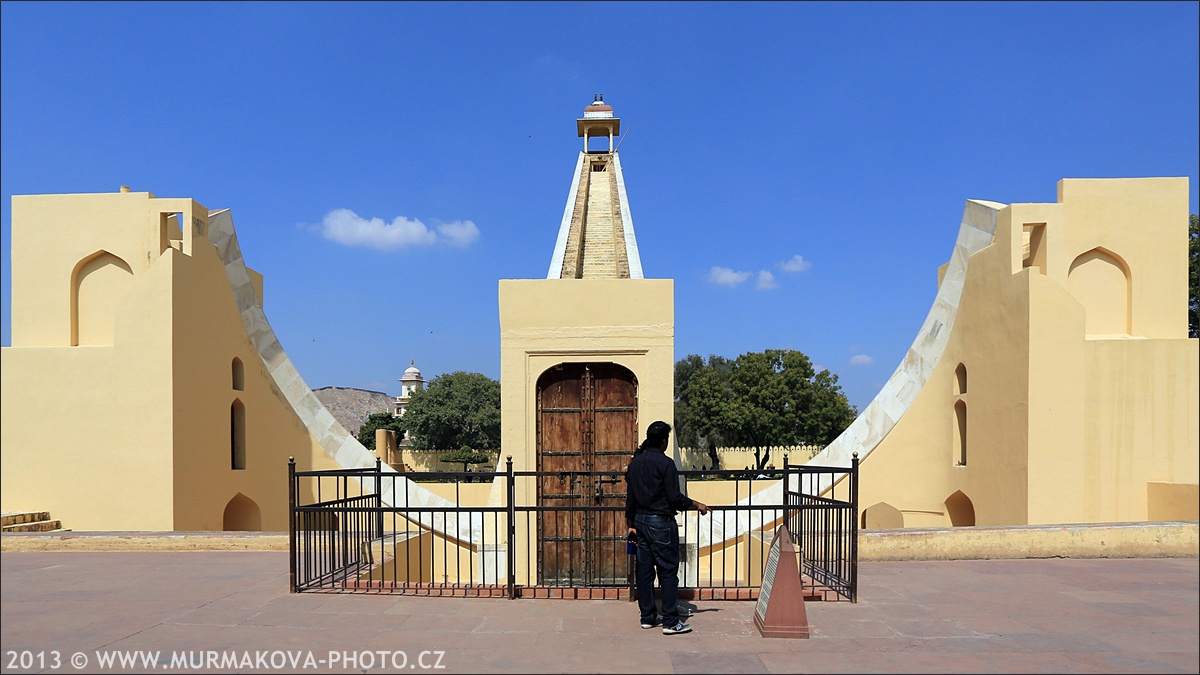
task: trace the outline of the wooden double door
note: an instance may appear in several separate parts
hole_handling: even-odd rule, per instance
[[[537,459],[539,472],[553,472],[538,479],[538,518],[539,582],[544,585],[621,585],[627,582],[631,564],[625,550],[626,529],[624,515],[626,487],[623,475],[638,445],[637,420],[638,395],[636,377],[629,369],[613,363],[563,363],[542,373],[537,383]]]

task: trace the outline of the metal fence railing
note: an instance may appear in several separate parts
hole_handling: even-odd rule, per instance
[[[384,472],[378,462],[374,468],[300,472],[289,463],[290,535],[290,574],[292,591],[326,590],[384,592],[444,596],[634,598],[634,556],[626,554],[623,473],[611,471],[514,471],[510,457],[503,472]],[[756,599],[775,529],[786,524],[801,556],[801,576],[808,598],[857,600],[857,456],[851,468],[791,466],[772,471],[768,483],[741,470],[680,471],[689,485],[716,480],[730,497],[704,517],[692,510],[679,515],[681,547],[680,597],[687,599]],[[421,482],[443,484],[427,486],[444,496],[432,498]]]
[[[787,506],[787,526],[798,551],[802,576],[811,579],[816,587],[823,587],[853,602],[857,602],[858,514],[858,455],[854,452],[851,468],[837,467],[803,466],[804,472],[788,471],[789,480],[784,483],[785,502]]]

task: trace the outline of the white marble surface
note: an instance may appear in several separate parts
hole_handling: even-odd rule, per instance
[[[575,199],[578,188],[583,165],[586,155],[581,150],[576,166],[568,194],[563,216],[560,224],[560,228],[546,279],[557,279],[561,278],[566,248],[568,240],[575,203]]]
[[[623,229],[630,276],[633,279],[644,279],[630,208],[623,177],[623,173],[618,154],[614,152],[612,162],[615,170]]]

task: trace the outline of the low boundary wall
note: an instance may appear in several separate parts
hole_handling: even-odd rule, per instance
[[[1158,522],[974,527],[960,528],[912,528],[889,530],[859,530],[859,562],[889,561],[1047,558],[1200,558],[1200,521],[1164,521]],[[288,533],[210,532],[67,532],[63,533],[5,533],[0,536],[0,552],[42,551],[180,551],[223,550],[288,551]]]

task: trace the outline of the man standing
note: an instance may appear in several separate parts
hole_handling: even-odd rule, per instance
[[[678,606],[678,571],[680,560],[678,527],[674,518],[677,512],[693,508],[706,515],[710,510],[707,505],[689,498],[679,491],[678,471],[673,460],[665,455],[671,428],[665,421],[655,421],[648,427],[646,439],[638,449],[626,472],[627,498],[625,512],[629,533],[637,536],[636,576],[637,592],[642,628],[649,629],[661,625],[663,634],[670,635],[691,632],[691,626],[684,622]],[[662,617],[658,616],[655,605],[654,582],[656,571],[662,599]]]

